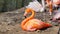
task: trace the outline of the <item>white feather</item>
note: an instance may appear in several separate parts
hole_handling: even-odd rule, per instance
[[[43,6],[36,0],[32,1],[34,2],[30,2],[28,6],[25,7],[27,8],[31,8],[35,11],[37,12],[42,11],[43,11]]]

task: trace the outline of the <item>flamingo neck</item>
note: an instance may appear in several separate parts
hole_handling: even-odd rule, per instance
[[[26,22],[34,18],[35,12],[34,11],[30,9],[31,11],[29,12],[32,12],[31,16],[23,20],[21,26],[24,26]]]
[[[52,5],[52,0],[50,1],[51,0],[46,0],[47,4],[49,7],[49,11],[51,14],[53,10]]]

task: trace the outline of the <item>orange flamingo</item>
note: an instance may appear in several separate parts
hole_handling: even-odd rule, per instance
[[[33,19],[35,14],[34,10],[33,10],[29,8],[25,10],[24,16],[25,16],[29,13],[31,12],[33,14],[31,16],[25,19],[21,22],[21,28],[25,31],[33,31],[41,29],[46,28],[51,26],[51,24],[45,23],[40,20],[36,19]]]

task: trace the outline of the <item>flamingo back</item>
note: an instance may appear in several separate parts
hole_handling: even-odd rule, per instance
[[[25,25],[25,29],[28,31],[33,31],[38,30],[43,28],[51,26],[48,24],[48,25],[41,21],[37,19],[32,19],[28,21]]]

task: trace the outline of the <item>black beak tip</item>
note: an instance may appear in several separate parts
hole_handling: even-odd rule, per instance
[[[25,16],[24,16],[25,18],[27,17]]]

